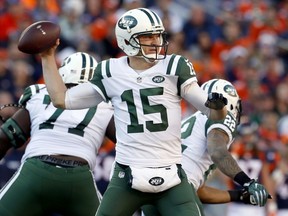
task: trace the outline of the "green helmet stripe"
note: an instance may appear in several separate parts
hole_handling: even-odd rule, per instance
[[[151,11],[154,15],[157,21],[158,25],[160,25],[160,21],[158,16],[157,16],[155,12]]]
[[[212,89],[214,85],[218,80],[219,79],[215,79],[211,84],[209,87],[208,92],[208,94],[211,93]]]
[[[90,65],[89,73],[88,80],[90,80],[92,78],[94,65],[93,64],[94,62],[91,55],[89,55]]]
[[[152,26],[155,26],[155,23],[152,17],[149,13],[149,12],[144,9],[138,9],[145,13],[148,17],[150,21]]]
[[[86,62],[86,57],[84,53],[81,53],[82,59],[82,68],[80,78],[80,80],[83,80],[85,76]]]

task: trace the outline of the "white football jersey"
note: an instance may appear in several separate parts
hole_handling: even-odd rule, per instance
[[[225,131],[229,137],[229,142],[226,148],[229,148],[234,139],[236,132],[236,122],[230,112],[223,121],[220,121],[216,124],[211,124],[206,115],[198,111],[196,113],[186,119],[182,121],[181,133],[182,145],[182,156],[183,154],[182,162],[182,166],[186,173],[189,181],[193,184],[196,190],[205,182],[208,177],[216,167],[208,153],[207,144],[207,135],[212,129],[219,128]]]
[[[186,59],[178,55],[170,55],[152,67],[142,72],[137,72],[130,67],[126,56],[116,59],[111,59],[98,63],[94,76],[90,81],[98,92],[106,99],[111,101],[114,107],[114,117],[115,121],[117,142],[116,147],[116,161],[125,165],[148,166],[156,167],[169,165],[181,162],[181,141],[180,137],[181,127],[181,109],[180,105],[181,97],[181,87],[197,81],[195,72],[191,63]]]
[[[20,104],[24,105],[29,112],[31,123],[31,138],[22,158],[22,163],[28,158],[39,155],[55,155],[60,154],[76,156],[86,159],[92,169],[96,164],[96,155],[105,135],[107,126],[113,114],[113,108],[111,104],[103,102],[94,108],[78,110],[67,110],[56,108],[52,104],[45,85],[41,84],[28,86],[25,90],[19,101]]]

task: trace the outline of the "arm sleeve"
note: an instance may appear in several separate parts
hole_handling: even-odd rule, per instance
[[[93,87],[93,84],[89,83],[85,83],[76,86],[66,91],[65,101],[65,105],[66,109],[82,109],[94,107],[104,100],[103,96]]]
[[[181,94],[183,98],[197,109],[204,113],[205,115],[209,116],[210,112],[210,109],[204,105],[206,101],[208,96],[205,92],[205,91],[201,89],[197,82],[192,82],[192,83],[185,85],[181,90]]]

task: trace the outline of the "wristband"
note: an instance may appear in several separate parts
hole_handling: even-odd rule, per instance
[[[238,190],[228,190],[228,194],[229,192],[231,202],[240,202],[241,201],[240,196],[241,198],[241,192]]]
[[[236,175],[234,178],[234,181],[241,185],[242,186],[244,186],[244,184],[251,181],[251,179],[242,171],[237,174]]]

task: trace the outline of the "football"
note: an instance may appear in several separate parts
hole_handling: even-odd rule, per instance
[[[37,54],[42,52],[48,49],[53,46],[56,42],[56,41],[60,36],[60,30],[61,30],[59,25],[49,21],[40,21],[32,24],[25,29],[21,34],[18,43],[18,49],[22,52],[29,54]]]

